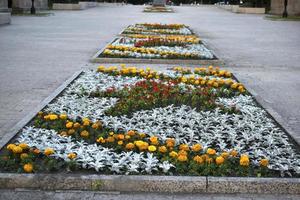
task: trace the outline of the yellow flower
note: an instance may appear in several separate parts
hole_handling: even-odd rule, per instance
[[[121,140],[116,143],[119,145],[123,145],[123,141]]]
[[[89,132],[85,130],[80,133],[81,137],[85,137],[85,138],[89,137]]]
[[[187,151],[184,150],[180,150],[178,153],[178,155],[187,155],[188,154]]]
[[[16,145],[14,144],[9,144],[8,146],[7,144],[7,149],[11,151],[12,151],[15,146],[16,148]]]
[[[188,160],[187,156],[185,155],[181,155],[183,154],[179,155],[178,155],[177,159],[181,162],[184,162]]]
[[[60,114],[59,118],[63,120],[66,120],[67,119],[67,115],[65,114]]]
[[[182,77],[181,80],[181,82],[186,83],[187,82],[187,78],[186,77]]]
[[[69,153],[68,156],[68,158],[72,160],[76,158],[77,156],[77,154],[75,153]]]
[[[138,135],[142,138],[146,137],[146,134],[145,133],[141,133]]]
[[[28,163],[24,165],[23,168],[26,173],[31,173],[33,170],[33,165],[29,163]]]
[[[164,153],[168,152],[167,151],[167,148],[164,146],[160,146],[159,148],[159,152]]]
[[[218,156],[215,161],[216,161],[216,164],[219,165],[223,164],[225,160],[222,156]]]
[[[90,121],[88,120],[84,120],[83,122],[83,126],[89,126],[90,125]]]
[[[44,154],[47,156],[54,154],[54,150],[51,148],[47,148],[44,150]]]
[[[110,132],[109,135],[112,136],[114,135],[114,132]]]
[[[148,151],[153,152],[157,151],[156,150],[156,147],[154,145],[150,145],[148,148]]]
[[[267,167],[269,164],[269,160],[267,159],[261,159],[260,162],[260,166],[265,167]]]
[[[223,152],[222,151],[221,156],[225,159],[229,157],[229,153],[227,152]]]
[[[105,143],[105,139],[103,137],[99,137],[96,141],[96,142],[101,143]]]
[[[158,139],[157,137],[153,136],[151,137],[149,138],[151,139],[149,139],[151,143],[151,144],[156,145],[158,145],[159,144]]]
[[[133,143],[130,143],[126,144],[125,148],[129,150],[131,150],[135,148],[135,145]]]
[[[23,152],[23,149],[19,146],[15,146],[14,148],[13,146],[12,152],[16,154],[19,154]]]
[[[191,147],[192,151],[196,152],[200,152],[198,151],[202,150],[202,148],[201,144],[196,144]]]
[[[28,158],[29,155],[26,153],[22,153],[20,156],[21,159],[23,160],[27,158]]]
[[[169,156],[173,158],[177,157],[178,154],[176,153],[178,152],[172,151],[169,153]]]
[[[233,149],[230,153],[231,156],[235,157],[239,154],[238,153],[237,151]]]
[[[55,114],[50,114],[49,117],[50,120],[54,120],[58,119],[58,116]]]
[[[236,89],[238,87],[238,83],[233,83],[231,86],[232,89]]]
[[[189,151],[189,146],[186,144],[181,144],[179,147],[180,150]]]
[[[131,136],[127,135],[125,135],[125,139],[127,140],[131,138]]]
[[[20,143],[18,146],[20,147],[24,150],[29,149],[29,148],[28,144],[24,143]]]
[[[199,157],[198,155],[193,158],[193,159],[196,163],[201,164],[205,161],[204,160],[200,155]]]
[[[213,148],[208,148],[207,150],[207,154],[211,155],[215,155],[216,154],[216,150],[212,149]]]
[[[69,122],[67,123],[66,124],[66,128],[68,128],[69,129],[73,127],[73,122]]]
[[[241,166],[245,166],[245,167],[249,166],[250,162],[249,157],[247,155],[243,154],[242,156],[241,154],[240,160],[240,164]]]

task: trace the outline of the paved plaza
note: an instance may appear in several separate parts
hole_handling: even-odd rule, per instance
[[[214,51],[218,57],[226,62],[227,66],[246,87],[257,96],[263,107],[268,108],[273,116],[300,142],[300,22],[290,22],[265,20],[263,15],[256,15],[236,14],[210,6],[192,7],[175,7],[175,13],[144,13],[142,6],[106,5],[86,10],[78,11],[51,11],[53,15],[46,17],[13,16],[11,25],[0,26],[0,138],[30,111],[48,96],[75,72],[81,69],[92,68],[98,65],[89,63],[89,59],[109,42],[128,25],[141,22],[174,23],[183,23],[189,25]],[[238,199],[275,199],[271,196],[262,195],[260,196],[242,196]],[[232,199],[236,196],[225,196],[213,197],[205,194],[202,199]],[[117,195],[106,197],[112,199],[130,199],[126,195],[122,197]],[[5,195],[12,191],[1,191],[0,199],[4,199]],[[154,68],[165,68],[171,66],[161,65],[155,65]],[[19,199],[22,192],[14,193],[15,199]],[[285,196],[284,199],[298,199],[294,196]],[[85,199],[94,199],[95,194],[86,194],[91,196]],[[187,195],[192,199],[197,199],[199,196]],[[180,199],[180,196],[171,196],[170,199]],[[156,197],[158,199],[167,199],[164,195]],[[141,199],[137,194],[134,198]],[[53,195],[46,193],[40,195]],[[147,197],[152,199],[153,195]]]

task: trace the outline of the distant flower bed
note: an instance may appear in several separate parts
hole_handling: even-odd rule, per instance
[[[186,26],[183,24],[158,24],[140,23],[142,24],[138,24],[132,25],[126,28],[122,33],[123,34],[137,34],[156,35],[193,35],[192,31]]]
[[[156,6],[149,6],[147,7],[142,11],[147,12],[174,12],[174,10],[172,8],[164,6],[160,7]]]
[[[133,58],[156,59],[198,59],[207,60],[216,59],[212,52],[203,45],[199,37],[195,36],[184,24],[136,24],[125,29],[123,33],[124,35],[118,38],[106,47],[99,57],[118,58]]]
[[[56,99],[37,115],[28,126],[24,128],[14,142],[8,144],[1,154],[0,161],[0,167],[1,171],[29,172],[94,170],[100,173],[111,174],[141,174],[239,176],[299,176],[300,170],[300,155],[289,141],[288,137],[275,123],[262,108],[258,106],[242,84],[233,79],[232,74],[228,71],[212,67],[207,68],[201,67],[192,70],[188,68],[176,67],[172,70],[160,72],[149,69],[140,69],[123,65],[119,68],[100,66],[97,71],[86,71],[70,85],[66,89],[61,96]]]

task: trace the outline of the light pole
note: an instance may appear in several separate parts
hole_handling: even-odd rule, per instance
[[[287,8],[288,0],[285,0],[284,3],[284,11],[282,16],[283,18],[287,18],[288,16]]]
[[[32,1],[31,12],[31,14],[35,14],[36,12],[34,5],[34,0],[30,0]]]

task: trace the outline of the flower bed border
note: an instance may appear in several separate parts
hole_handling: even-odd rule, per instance
[[[200,177],[178,176],[150,176],[146,175],[142,176],[132,175],[103,175],[57,174],[24,174],[0,173],[0,189],[13,189],[20,188],[46,190],[70,190],[93,191],[124,192],[144,192],[167,193],[201,193],[246,194],[300,194],[300,178],[258,178],[224,177]]]
[[[300,194],[300,178],[266,178],[244,177],[227,177],[193,176],[161,176],[139,175],[109,175],[87,174],[81,174],[77,172],[73,174],[64,174],[60,173],[46,174],[42,173],[36,174],[0,173],[0,189],[12,189],[21,188],[47,190],[78,190],[101,191],[136,192],[176,193],[216,193],[233,194],[237,193],[244,194],[254,194],[258,193],[265,194]],[[11,140],[14,139],[22,128],[31,121],[36,114],[61,94],[65,88],[81,75],[83,71],[81,70],[76,72],[25,117],[19,122],[8,132],[4,135],[0,142],[0,150]],[[293,134],[285,130],[287,129],[277,122],[279,116],[281,122],[280,116],[270,108],[263,107],[271,118],[273,118],[275,122],[291,139],[291,141],[300,144]],[[247,89],[261,107],[260,102],[264,100],[250,89]],[[275,114],[276,120],[271,114]]]

